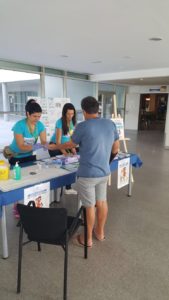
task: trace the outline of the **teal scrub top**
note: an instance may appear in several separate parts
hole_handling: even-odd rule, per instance
[[[74,128],[73,122],[71,120],[69,130],[67,134],[66,135],[62,134],[61,139],[61,144],[68,142],[71,140],[71,135],[73,134]],[[55,129],[55,131],[50,141],[54,143],[56,143],[56,132],[57,128],[60,129],[62,129],[62,119],[58,119],[56,122]]]
[[[19,121],[12,127],[12,132],[13,130],[14,134],[20,134],[23,136],[25,145],[32,145],[36,143],[41,132],[45,131],[45,128],[42,122],[40,121],[37,122],[35,126],[35,129],[33,133],[30,132],[27,122],[27,120],[26,118]],[[28,152],[22,152],[22,150],[20,150],[16,142],[15,137],[14,138],[11,144],[10,145],[11,150],[19,154],[15,157],[26,157],[32,155],[32,151]]]

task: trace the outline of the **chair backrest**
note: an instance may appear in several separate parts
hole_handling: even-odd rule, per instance
[[[39,208],[28,206],[22,204],[18,204],[17,206],[20,216],[21,223],[23,227],[24,230],[28,236],[28,239],[32,241],[36,241],[44,243],[59,244],[60,244],[64,243],[66,238],[67,222],[67,210],[64,208]]]

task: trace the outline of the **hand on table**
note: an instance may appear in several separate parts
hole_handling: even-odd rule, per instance
[[[73,148],[72,147],[71,152],[74,156],[75,155],[77,154],[76,150],[77,149]]]
[[[41,143],[35,143],[37,144],[33,144],[32,149],[32,151],[35,151],[44,147],[43,146]]]

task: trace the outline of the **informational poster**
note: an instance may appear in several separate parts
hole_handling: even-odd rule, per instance
[[[130,158],[124,158],[126,159],[119,160],[118,163],[118,173],[117,188],[119,189],[129,184],[129,179],[130,163]]]
[[[119,139],[122,140],[124,139],[124,123],[122,118],[113,118],[112,120],[115,124],[119,135]]]
[[[38,207],[49,207],[50,201],[50,182],[45,182],[47,183],[44,183],[32,186],[32,187],[24,189],[24,204],[27,205],[29,201],[35,201],[35,206]]]
[[[33,97],[40,106],[41,106],[42,110],[42,115],[40,120],[44,125],[46,127],[47,139],[49,141],[51,136],[53,135],[55,128],[56,121],[60,118],[61,118],[63,106],[67,103],[71,101],[70,100],[69,98],[47,98]],[[32,97],[28,97],[28,100],[32,98]]]

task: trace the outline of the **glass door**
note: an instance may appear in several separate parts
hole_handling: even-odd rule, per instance
[[[112,117],[113,112],[114,114],[113,105],[113,97],[114,93],[110,92],[101,91],[100,90],[98,99],[99,103],[99,110],[101,117],[109,119],[113,118]]]

